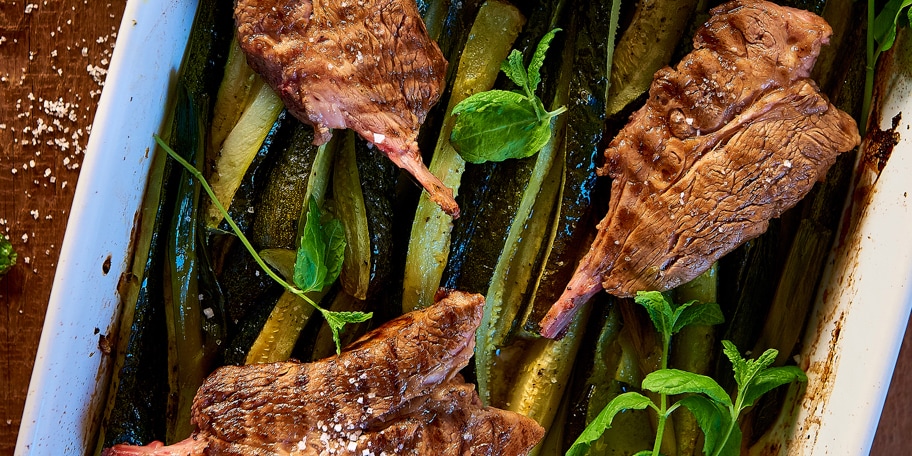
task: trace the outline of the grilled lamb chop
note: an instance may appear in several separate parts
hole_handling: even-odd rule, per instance
[[[540,324],[545,337],[559,337],[578,307],[601,289],[625,298],[640,290],[667,290],[695,278],[723,255],[767,230],[768,221],[796,204],[826,172],[840,153],[851,149],[861,142],[854,119],[830,104],[808,77],[822,46],[833,32],[823,19],[811,13],[756,0],[737,0],[717,7],[693,40],[695,49],[675,67],[657,71],[645,106],[636,112],[605,152],[606,164],[600,173],[613,177],[608,214],[598,225],[597,237],[563,293]]]
[[[375,330],[345,349],[341,354],[315,363],[284,362],[220,368],[203,383],[193,403],[192,420],[198,430],[190,438],[169,447],[157,442],[143,447],[119,445],[104,451],[103,455],[316,455],[320,454],[359,455],[369,454],[524,455],[543,437],[544,429],[529,418],[514,413],[483,406],[473,386],[465,383],[456,372],[467,364],[474,351],[474,333],[480,323],[484,301],[481,295],[451,292],[427,309],[410,313]]]
[[[413,175],[427,190],[431,199],[450,215],[458,217],[458,207],[450,190],[424,166],[416,141],[418,130],[429,110],[439,99],[443,90],[447,63],[437,45],[430,39],[413,0],[344,0],[316,1],[238,0],[235,7],[238,39],[251,67],[262,76],[281,98],[290,112],[300,120],[315,127],[315,144],[328,142],[333,128],[351,128],[383,151],[393,162]]]

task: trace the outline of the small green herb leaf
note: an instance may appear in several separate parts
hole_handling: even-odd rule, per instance
[[[514,49],[508,56],[506,60],[501,63],[501,69],[513,83],[522,88],[528,86],[529,83],[526,71],[523,65],[523,58],[522,53]]]
[[[704,435],[704,454],[712,454],[718,441],[722,436],[723,430],[727,424],[725,419],[730,419],[726,409],[720,408],[720,405],[703,396],[695,395],[690,395],[677,402],[682,406],[688,409],[692,414],[696,420]]]
[[[628,392],[616,396],[583,431],[570,448],[566,454],[568,456],[580,456],[586,454],[591,442],[596,440],[610,427],[614,417],[622,411],[630,409],[641,410],[653,405],[651,400],[647,397],[637,392]]]
[[[807,382],[807,376],[801,369],[795,366],[778,367],[768,368],[757,373],[748,387],[742,393],[742,407],[749,407],[753,405],[757,399],[774,388],[791,383],[796,380],[803,382]]]
[[[693,301],[678,307],[675,311],[676,317],[673,322],[672,329],[673,334],[678,332],[683,328],[690,325],[716,325],[724,322],[724,316],[718,304],[714,303],[697,303]]]
[[[543,122],[539,120],[530,101],[523,96],[514,92],[491,91],[482,93],[483,97],[466,99],[454,108],[453,113],[459,115],[460,122],[456,123],[451,135],[451,141],[464,160],[473,163],[482,163],[488,161],[501,161],[511,158],[523,158],[533,155],[547,143],[551,135],[550,118]]]
[[[727,340],[722,340],[723,352],[729,359],[732,364],[735,379],[740,389],[748,382],[748,380],[755,372],[753,363],[750,363],[742,357],[736,346],[731,342]]]
[[[874,37],[877,43],[877,48],[878,52],[883,52],[890,49],[894,44],[898,28],[903,25],[902,20],[905,24],[912,23],[912,8],[908,9],[912,4],[912,0],[892,0],[887,3],[876,17],[874,21]],[[903,10],[906,10],[907,15],[903,16]]]
[[[326,286],[332,284],[338,276],[341,270],[345,244],[343,227],[337,219],[331,219],[322,223],[319,206],[312,196],[309,203],[308,215],[295,264],[294,282],[303,292],[320,291]]]
[[[528,69],[528,84],[533,92],[537,89],[541,81],[540,69],[545,59],[546,54],[551,42],[555,36],[562,29],[556,28],[549,32],[542,38],[537,47],[530,62]]]
[[[17,254],[13,249],[10,240],[4,235],[0,234],[0,276],[5,274],[15,265],[17,258]]]
[[[731,405],[731,399],[724,389],[714,380],[707,376],[676,369],[661,369],[648,374],[642,382],[642,388],[662,394],[670,395],[688,393],[700,393],[704,394],[716,402],[729,406]]]
[[[759,357],[755,360],[743,358],[735,345],[731,341],[723,340],[723,352],[729,359],[733,366],[734,376],[739,390],[743,390],[749,386],[755,376],[762,370],[769,366],[775,359],[779,352],[774,349],[768,349]]]
[[[636,293],[635,300],[636,303],[646,308],[648,314],[658,333],[671,335],[673,326],[672,321],[674,314],[671,304],[660,291],[640,291]]]
[[[736,346],[731,341],[723,340],[723,352],[732,363],[735,379],[738,386],[738,397],[742,409],[751,406],[762,395],[774,388],[796,380],[807,381],[807,377],[801,369],[794,366],[768,368],[776,359],[778,351],[774,349],[768,349],[755,360],[745,359],[741,356]]]
[[[341,353],[341,344],[339,334],[346,323],[358,323],[366,321],[372,318],[372,313],[356,312],[337,312],[320,309],[328,325],[332,331],[334,341],[336,342],[337,353]]]

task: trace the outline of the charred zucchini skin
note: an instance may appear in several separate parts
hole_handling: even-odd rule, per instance
[[[204,119],[209,120],[214,103],[210,101],[219,88],[224,71],[224,64],[228,57],[229,45],[234,35],[233,2],[215,1],[201,1],[199,5],[189,39],[186,58],[181,67],[181,80],[191,95],[196,106],[206,107],[201,113]]]
[[[205,247],[202,234],[203,227],[200,221],[202,186],[187,170],[180,169],[176,177],[177,186],[175,203],[167,233],[164,274],[164,305],[169,338],[168,348],[170,388],[166,437],[169,442],[186,438],[192,430],[189,423],[191,403],[196,391],[217,361],[219,344],[224,337],[224,327],[218,323],[218,319],[208,317],[204,309],[221,316],[221,307],[214,304],[222,296],[217,287],[204,287],[210,273],[204,253]],[[194,167],[203,162],[205,152],[204,129],[205,121],[201,114],[206,108],[197,106],[187,86],[179,83],[173,130],[170,141],[172,148]]]
[[[396,181],[400,172],[397,166],[385,157],[379,149],[370,147],[362,138],[356,138],[355,149],[358,170],[360,177],[370,236],[371,252],[371,265],[370,282],[367,296],[369,300],[392,289],[400,289],[401,287],[389,287],[389,280],[394,275],[401,275],[401,271],[393,271],[395,208],[397,194]]]
[[[295,249],[298,229],[297,225],[304,203],[309,176],[317,149],[313,144],[313,129],[288,116],[286,120],[288,124],[281,127],[283,131],[282,137],[274,141],[273,149],[268,153],[278,155],[273,167],[269,170],[264,189],[257,198],[255,219],[252,224],[252,240],[260,249],[271,248]]]
[[[604,40],[598,37],[608,37],[608,21],[602,19],[609,17],[610,2],[578,2],[574,14],[579,28],[575,42],[574,73],[570,83],[570,99],[564,145],[565,153],[564,185],[561,193],[559,218],[549,258],[543,269],[538,290],[523,328],[527,332],[538,333],[538,324],[562,292],[572,275],[579,260],[589,246],[585,239],[591,234],[593,205],[604,202],[595,196],[597,186],[606,186],[608,182],[600,182],[595,174],[604,146],[605,135],[606,51]]]
[[[166,340],[164,313],[160,305],[162,297],[161,288],[151,284],[147,276],[136,303],[133,323],[123,365],[118,374],[113,409],[104,424],[103,443],[105,448],[120,443],[139,445],[165,438],[165,423],[159,418],[165,415],[168,391],[167,386],[167,353],[161,349]],[[147,273],[161,272],[161,262],[151,256],[147,267]]]
[[[535,162],[534,157],[524,159],[478,165],[468,164],[463,179],[465,191],[458,200],[463,213],[454,223],[449,259],[442,281],[444,287],[464,290],[477,293],[486,293],[498,258],[502,250],[517,208],[522,199],[525,187]]]

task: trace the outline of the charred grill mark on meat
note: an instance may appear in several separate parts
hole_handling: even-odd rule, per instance
[[[656,72],[646,105],[638,111],[605,151],[606,163],[601,173],[613,177],[608,215],[597,225],[598,236],[562,295],[542,322],[542,335],[558,337],[580,304],[602,289],[618,296],[632,296],[637,290],[667,290],[695,278],[721,256],[765,231],[769,221],[797,203],[825,174],[839,153],[850,150],[861,141],[853,118],[832,105],[808,77],[822,45],[827,43],[832,30],[821,18],[811,13],[756,0],[737,0],[717,7],[693,40],[695,49],[673,69],[666,68]]]
[[[383,151],[393,162],[413,175],[429,193],[431,199],[450,215],[458,217],[458,207],[450,190],[424,166],[416,141],[419,128],[431,107],[438,101],[443,90],[447,63],[437,45],[429,37],[413,0],[304,0],[300,1],[238,0],[235,9],[238,38],[250,66],[265,79],[281,98],[290,112],[302,121],[315,127],[315,144],[325,143],[330,137],[330,129],[351,128]]]
[[[524,455],[544,436],[544,429],[530,419],[514,413],[483,406],[473,386],[464,382],[457,372],[467,364],[474,351],[474,333],[481,321],[484,299],[482,295],[452,292],[439,295],[436,305],[395,319],[346,348],[341,354],[315,363],[286,362],[222,367],[205,380],[194,401],[191,419],[198,430],[190,438],[169,447],[156,443],[141,448],[122,444],[104,451],[106,455],[146,454],[301,455],[332,454],[355,455],[371,454]]]

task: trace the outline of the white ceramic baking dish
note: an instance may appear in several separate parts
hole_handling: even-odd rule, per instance
[[[130,249],[153,150],[152,133],[160,131],[165,119],[165,108],[184,50],[197,3],[189,0],[128,1],[78,184],[30,385],[15,455],[81,455],[92,452],[112,362],[99,346],[100,338],[114,331],[119,302],[118,285],[130,265]],[[870,204],[861,208],[852,228],[847,229],[828,266],[829,284],[820,294],[800,360],[810,377],[797,419],[781,425],[773,446],[782,453],[813,455],[836,454],[868,454],[912,304],[912,164],[912,134],[909,125],[912,115],[912,59],[907,55],[886,69],[893,76],[881,85],[885,89],[880,126],[886,129],[897,112],[906,112],[897,130],[903,137],[877,180],[866,174],[859,181],[871,184]],[[900,45],[912,49],[912,39],[906,37]]]

